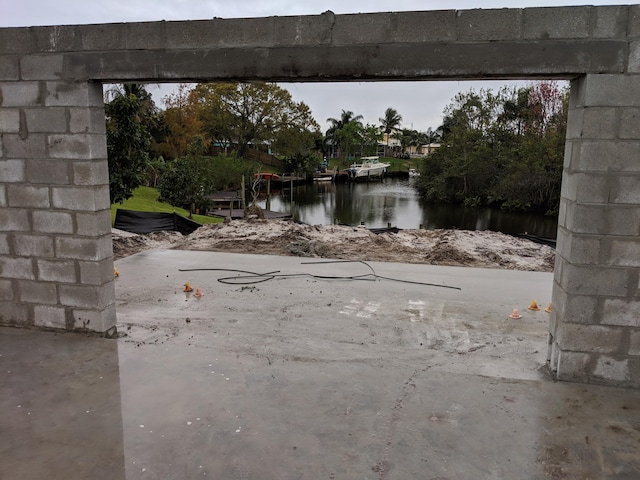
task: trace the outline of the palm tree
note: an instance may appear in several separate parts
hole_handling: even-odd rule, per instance
[[[342,110],[340,119],[332,118],[326,120],[331,124],[325,135],[326,140],[331,142],[338,147],[341,156],[347,157],[350,147],[360,135],[363,129],[363,115],[356,115],[351,111]]]
[[[399,127],[402,120],[402,116],[393,108],[390,107],[386,109],[384,117],[378,118],[381,123],[381,128],[386,135],[387,141],[387,149],[389,144],[389,137],[391,133]]]

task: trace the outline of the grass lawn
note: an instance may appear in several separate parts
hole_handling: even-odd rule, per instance
[[[148,212],[158,212],[177,213],[188,218],[190,213],[186,210],[166,203],[158,202],[159,193],[156,189],[149,187],[140,187],[133,191],[134,195],[121,204],[111,204],[111,220],[113,225],[115,218],[116,210],[119,208],[129,210]],[[216,223],[221,222],[223,219],[200,215],[193,215],[193,220],[201,224]]]

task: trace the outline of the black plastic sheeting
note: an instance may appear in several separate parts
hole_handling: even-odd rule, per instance
[[[190,234],[202,225],[196,222],[175,213],[149,212],[145,212],[117,209],[115,219],[114,228],[134,233],[141,234],[164,231],[177,231],[184,235]]]

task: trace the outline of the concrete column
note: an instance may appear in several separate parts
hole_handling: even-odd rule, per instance
[[[559,219],[558,245],[554,278],[553,311],[550,329],[549,366],[560,380],[640,387],[640,187],[640,74],[614,75],[587,75],[572,82],[563,182]]]
[[[47,327],[59,329],[83,329],[105,332],[115,325],[115,298],[110,223],[108,177],[104,109],[101,84],[83,82],[75,83],[57,80],[62,65],[62,56],[46,55],[37,59],[27,56],[16,62],[16,69],[3,69],[0,83],[0,324]]]

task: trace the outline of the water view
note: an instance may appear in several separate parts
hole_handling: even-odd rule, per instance
[[[320,182],[272,192],[271,210],[290,213],[294,220],[308,224],[338,224],[359,225],[363,223],[370,228],[384,228],[389,224],[402,229],[416,229],[422,226],[427,229],[454,228],[469,230],[489,230],[512,234],[526,233],[547,238],[556,238],[557,218],[540,215],[507,213],[498,209],[486,208],[467,208],[457,205],[432,205],[423,201],[412,186],[410,180],[387,179],[382,182],[358,183],[340,183]],[[261,207],[266,207],[264,198],[261,203]]]

